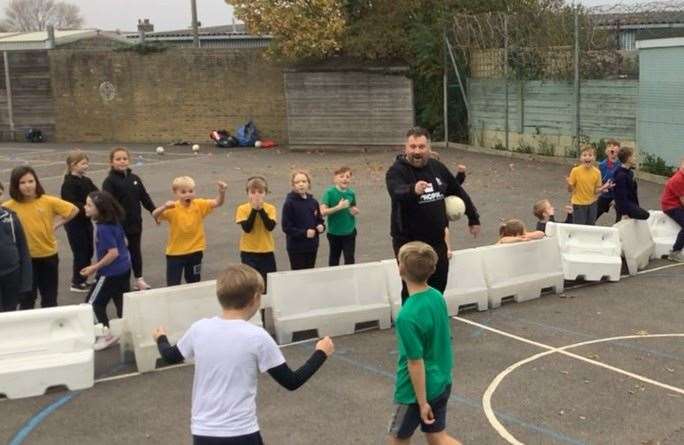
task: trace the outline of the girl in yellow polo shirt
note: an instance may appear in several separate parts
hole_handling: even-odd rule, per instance
[[[227,186],[225,182],[217,182],[218,194],[215,199],[207,199],[195,198],[195,181],[190,177],[184,176],[173,179],[172,189],[177,201],[170,201],[154,210],[152,214],[157,221],[164,220],[168,221],[170,226],[166,249],[167,267],[167,286],[180,285],[183,274],[187,283],[199,282],[201,278],[201,263],[206,243],[203,220],[215,208],[224,204]]]
[[[34,170],[29,166],[20,166],[12,170],[10,182],[10,195],[12,199],[3,203],[3,207],[13,210],[20,219],[25,232],[32,261],[33,275],[32,291],[24,295],[20,298],[20,309],[34,309],[39,290],[41,297],[41,307],[50,307],[57,306],[59,259],[55,231],[73,218],[79,213],[77,207],[68,202],[46,194]]]

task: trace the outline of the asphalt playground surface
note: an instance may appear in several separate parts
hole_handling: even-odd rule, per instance
[[[452,320],[455,364],[447,430],[466,444],[684,444],[684,268],[659,259],[640,275],[612,283],[589,284],[568,283],[563,295],[544,295],[541,299],[482,312],[467,311]],[[210,279],[228,263],[238,261],[239,228],[234,222],[235,206],[243,202],[245,178],[259,173],[269,180],[272,201],[279,209],[289,188],[289,172],[295,168],[306,168],[312,172],[315,195],[320,196],[336,166],[350,165],[361,212],[358,218],[357,263],[392,257],[389,235],[389,201],[384,185],[384,173],[395,157],[390,151],[359,153],[291,153],[286,150],[231,149],[225,152],[202,146],[202,154],[193,157],[188,147],[170,147],[162,158],[153,154],[154,146],[133,146],[133,170],[140,175],[157,206],[169,199],[172,177],[188,174],[196,179],[198,196],[214,196],[216,179],[229,182],[227,204],[204,220],[209,247],[205,253],[203,279]],[[168,367],[139,376],[133,364],[121,362],[117,347],[96,354],[96,385],[81,392],[53,391],[41,397],[0,402],[0,444],[189,444],[189,422],[193,366]],[[314,378],[296,392],[287,392],[266,376],[260,380],[258,403],[259,422],[266,444],[383,444],[391,413],[396,344],[393,330],[364,332],[334,339],[337,350]],[[484,230],[477,240],[468,235],[465,222],[452,223],[452,247],[457,249],[494,243],[501,218],[519,217],[533,228],[532,203],[543,197],[550,198],[560,213],[568,198],[563,181],[569,167],[532,160],[526,161],[455,151],[440,151],[441,158],[450,168],[461,162],[469,168],[465,186],[479,209]],[[0,145],[0,178],[7,188],[11,167],[27,163],[35,167],[48,193],[59,195],[66,145]],[[146,217],[143,237],[144,277],[155,287],[164,285],[166,227],[157,227]],[[60,231],[60,304],[82,303],[84,295],[68,292],[71,256],[64,233]],[[107,146],[82,146],[91,153],[91,177],[99,186],[107,173]],[[312,343],[300,343],[282,348],[292,368],[301,364],[311,352]],[[656,209],[661,186],[643,181],[638,185],[643,208]],[[279,271],[288,269],[283,233],[275,229]],[[327,242],[322,238],[317,265],[327,264]],[[612,214],[601,218],[600,224],[612,224]],[[413,443],[424,443],[419,434]]]

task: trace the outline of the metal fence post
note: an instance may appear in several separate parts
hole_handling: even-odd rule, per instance
[[[580,30],[579,23],[579,6],[575,4],[574,13],[574,87],[576,112],[575,121],[575,149],[579,151],[581,130],[581,114],[580,107],[581,103],[580,92],[580,44],[579,34]]]
[[[508,70],[508,53],[509,49],[508,22],[508,13],[504,17],[504,58],[503,65],[504,73],[505,95],[505,146],[506,150],[510,150],[509,143],[509,93]]]

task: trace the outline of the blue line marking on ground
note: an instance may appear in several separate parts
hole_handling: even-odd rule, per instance
[[[24,442],[31,432],[37,428],[46,418],[58,409],[73,399],[79,392],[71,392],[57,398],[37,412],[22,425],[18,431],[9,442],[9,445],[20,445]]]
[[[495,411],[496,416],[508,423],[516,425],[528,430],[546,435],[555,439],[560,442],[572,445],[587,445],[586,443],[545,427],[528,423],[511,415]],[[396,377],[394,373],[372,365],[367,364],[349,357],[333,355],[332,358],[343,361],[356,367],[381,376],[385,377],[394,381]],[[482,410],[482,406],[481,402],[466,398],[452,392],[450,399],[450,403],[459,403],[478,410]]]

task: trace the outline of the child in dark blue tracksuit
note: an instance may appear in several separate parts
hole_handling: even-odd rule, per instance
[[[319,242],[319,235],[326,230],[318,201],[309,193],[311,181],[307,172],[297,171],[291,175],[292,192],[287,195],[282,211],[282,229],[286,236],[286,246],[292,270],[314,268]]]
[[[615,184],[614,190],[614,196],[617,218],[628,217],[634,219],[645,220],[649,218],[649,212],[639,206],[638,191],[637,184],[634,179],[633,169],[636,165],[632,149],[628,147],[622,147],[619,152],[618,157],[621,163],[621,167],[615,172],[613,179]]]

